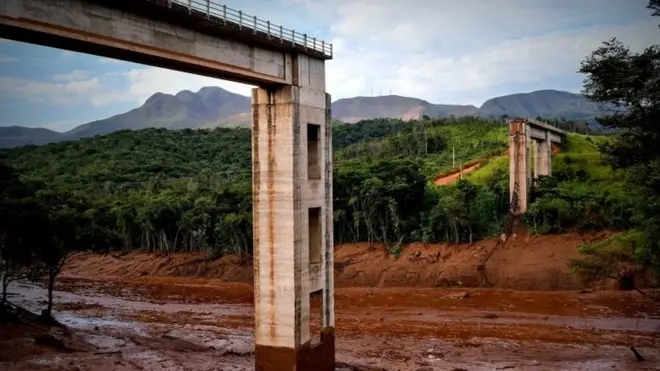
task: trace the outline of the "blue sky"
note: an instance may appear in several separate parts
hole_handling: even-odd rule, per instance
[[[580,61],[603,41],[616,36],[636,50],[660,41],[659,19],[650,17],[645,0],[415,0],[385,2],[381,0],[265,0],[251,1],[229,0],[228,6],[333,43],[335,51],[334,59],[327,64],[327,89],[334,99],[363,95],[394,94],[417,97],[436,103],[481,105],[486,99],[500,95],[544,89],[555,89],[580,92],[583,77],[577,73]],[[203,86],[216,85],[248,96],[250,86],[88,55],[0,39],[0,126],[19,125],[64,131],[84,123],[118,114],[139,106],[155,92],[175,93],[185,89],[196,91]]]

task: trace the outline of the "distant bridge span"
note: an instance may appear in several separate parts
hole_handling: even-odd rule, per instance
[[[255,85],[252,94],[252,129],[255,316],[256,370],[334,370],[334,311],[332,173],[330,96],[325,92],[325,60],[332,59],[332,45],[322,41],[206,0],[0,0],[0,37],[161,67]],[[322,341],[312,346],[310,340],[310,296],[316,292],[322,297]]]
[[[517,213],[523,213],[527,212],[529,190],[532,184],[532,179],[542,175],[551,175],[552,171],[551,157],[552,151],[552,144],[560,144],[566,139],[566,132],[549,124],[533,119],[511,119],[509,123],[509,168],[510,198],[512,202],[515,197],[518,207]],[[535,151],[533,156],[531,150]]]

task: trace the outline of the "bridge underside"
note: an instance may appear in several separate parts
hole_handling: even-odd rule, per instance
[[[214,28],[208,20],[177,12],[170,14],[171,10],[146,0],[130,1],[131,11],[122,10],[119,5],[127,2],[118,0],[113,7],[105,7],[106,0],[4,0],[0,5],[0,25],[3,37],[16,40],[146,64],[261,86],[268,85],[295,85],[292,57],[301,53],[285,49],[286,44],[282,43],[279,48],[267,47],[261,43],[236,40],[235,32],[223,31],[216,23]],[[305,54],[307,58],[317,60],[323,67],[323,60]],[[323,68],[319,73],[325,77]]]
[[[265,81],[258,77],[242,76],[238,79],[234,72],[227,71],[225,67],[212,62],[200,60],[194,57],[174,56],[167,52],[152,52],[146,54],[145,50],[128,48],[121,46],[117,46],[107,43],[94,42],[94,37],[73,38],[59,34],[54,34],[44,30],[37,30],[2,24],[0,28],[0,34],[2,38],[39,45],[115,59],[199,75],[231,81],[261,86],[270,86],[276,87],[282,82],[278,81]]]
[[[163,1],[127,0],[1,0],[0,5],[0,37],[256,85],[252,95],[252,123],[254,266],[256,370],[334,370],[334,312],[332,170],[330,96],[325,93],[325,56],[313,51],[303,52],[300,47],[253,36],[240,35],[237,31],[210,25],[208,19],[195,18],[195,11],[185,12],[163,9]],[[310,332],[310,298],[311,294],[320,295],[322,304],[320,339],[313,341]]]

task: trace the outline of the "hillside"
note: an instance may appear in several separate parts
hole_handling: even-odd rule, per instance
[[[204,87],[196,93],[185,90],[174,95],[159,93],[154,94],[141,106],[128,112],[79,126],[68,132],[62,134],[59,140],[70,140],[106,134],[119,130],[129,129],[134,130],[154,127],[172,129],[179,129],[205,127],[218,127],[227,126],[230,122],[235,126],[242,126],[246,123],[234,118],[238,115],[249,112],[251,103],[250,98],[229,92],[217,87]]]
[[[483,285],[483,277],[475,269],[474,254],[484,254],[493,249],[497,240],[493,238],[472,244],[412,244],[404,249],[398,259],[393,259],[387,251],[387,246],[377,245],[375,249],[364,243],[341,244],[335,247],[335,265],[344,268],[335,270],[335,288],[354,287],[421,287],[434,288],[451,286],[478,287]],[[566,262],[570,259],[579,257],[578,245],[591,240],[599,240],[608,235],[607,232],[581,234],[571,233],[514,239],[504,249],[497,249],[489,261],[489,280],[495,288],[532,291],[581,289],[589,285],[572,273]],[[199,264],[206,256],[202,253],[193,254],[187,253],[162,256],[137,252],[119,259],[109,255],[85,254],[75,258],[65,267],[64,275],[70,278],[92,278],[105,277],[134,279],[143,276],[205,278],[249,284],[253,283],[253,266],[249,260],[242,264],[231,256]],[[514,260],[520,264],[510,264]]]
[[[603,111],[598,104],[589,101],[581,95],[571,93],[563,91],[549,90],[541,90],[530,93],[516,94],[493,98],[485,102],[480,108],[478,114],[485,117],[491,116],[498,117],[505,115],[512,117],[547,117],[571,119],[579,119],[592,118],[601,115]]]
[[[41,145],[56,141],[60,133],[44,128],[32,128],[17,126],[0,126],[0,148],[13,147],[17,145]]]
[[[425,115],[431,117],[441,117],[474,115],[479,111],[477,107],[470,105],[436,105],[420,99],[393,95],[386,96],[345,98],[335,101],[332,106],[332,114],[334,118],[342,122],[351,123],[355,123],[362,120],[376,118],[398,118],[406,120],[412,120],[421,118]]]
[[[35,129],[26,129],[19,135],[10,133],[17,130],[0,127],[1,147],[11,147],[29,144],[42,144],[52,141],[74,140],[126,129],[134,130],[155,127],[179,130],[186,128],[250,127],[250,98],[215,87],[205,87],[196,92],[182,91],[174,95],[157,93],[150,97],[143,105],[128,112],[82,125],[62,134],[52,132],[47,136]],[[601,113],[595,105],[585,100],[582,96],[566,92],[547,90],[512,95],[490,99],[480,108],[470,105],[455,105],[433,104],[420,99],[393,95],[372,97],[357,97],[337,100],[332,105],[333,118],[339,122],[352,123],[367,119],[380,118],[397,118],[405,120],[416,120],[424,117],[437,118],[458,117],[474,115],[499,119],[503,115],[526,117],[542,116],[548,118],[591,119]],[[8,130],[7,135],[1,135]]]
[[[51,192],[67,194],[72,192],[87,201],[96,226],[107,233],[104,246],[140,246],[158,250],[171,249],[250,252],[252,247],[250,165],[250,131],[246,128],[174,131],[152,128],[138,131],[121,131],[104,136],[37,147],[24,147],[0,152],[22,175],[22,180],[42,185]],[[487,238],[498,233],[508,206],[508,188],[506,158],[501,156],[506,148],[506,126],[466,116],[458,119],[442,119],[406,122],[402,120],[370,120],[357,125],[342,124],[334,127],[334,178],[335,242],[342,243],[370,241],[384,243],[396,254],[402,243],[417,241],[463,243]],[[571,135],[569,141],[555,159],[554,176],[546,180],[534,193],[530,207],[530,227],[541,232],[560,232],[588,226],[599,229],[625,228],[631,208],[623,190],[621,178],[602,164],[594,143],[602,137]],[[484,165],[460,181],[441,187],[431,185],[436,176],[477,161]]]

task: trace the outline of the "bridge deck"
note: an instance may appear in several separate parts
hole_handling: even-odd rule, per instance
[[[332,59],[332,44],[271,23],[258,18],[216,3],[210,0],[83,0],[102,5],[107,7],[140,14],[142,16],[185,26],[200,32],[220,37],[231,36],[232,39],[249,44],[259,45],[273,50],[308,55],[318,59],[327,60]]]
[[[567,132],[563,130],[543,122],[533,119],[527,119],[525,121],[532,125],[537,127],[551,132],[560,136],[565,136]]]

